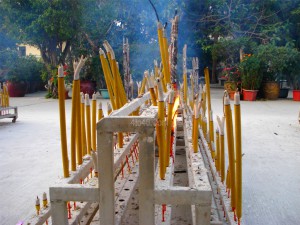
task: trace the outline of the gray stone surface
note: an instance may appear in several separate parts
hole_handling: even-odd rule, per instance
[[[300,103],[292,101],[291,92],[288,99],[272,101],[241,102],[242,111],[243,165],[243,219],[246,224],[261,225],[287,225],[300,223],[300,177],[299,173],[300,167],[300,126],[298,120],[298,116],[300,108]],[[48,187],[62,176],[62,170],[58,110],[58,100],[44,99],[45,92],[27,95],[23,98],[11,98],[11,105],[19,107],[19,117],[15,124],[9,119],[0,119],[0,223],[4,225],[13,225],[35,213],[35,201],[37,194],[41,199],[43,191],[48,193]],[[214,122],[216,115],[222,115],[222,89],[212,89],[212,108],[214,112]],[[67,129],[70,129],[70,119],[71,100],[66,100]],[[103,104],[104,111],[106,114],[106,104]],[[71,131],[67,131],[68,139]],[[231,106],[233,110],[233,101]]]

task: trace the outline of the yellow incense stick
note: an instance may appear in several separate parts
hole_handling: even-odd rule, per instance
[[[98,107],[98,121],[100,121],[103,117],[103,113],[102,104],[103,103],[99,102]]]
[[[89,95],[87,94],[85,94],[85,103],[86,119],[86,126],[87,142],[87,154],[91,155],[91,117],[90,106]]]
[[[237,199],[236,206],[236,211],[239,222],[242,216],[242,155],[241,134],[241,122],[240,101],[240,97],[239,92],[236,92],[234,96],[234,108],[235,128],[235,138],[236,158],[236,201]]]
[[[198,130],[199,118],[199,114],[198,107],[197,103],[195,104],[194,105],[194,118],[193,127],[194,125],[193,130],[193,145],[194,153],[197,153],[198,151]]]
[[[59,105],[60,125],[61,145],[62,158],[63,168],[64,177],[69,177],[69,168],[68,161],[67,142],[66,128],[65,109],[65,87],[64,82],[63,67],[61,66],[59,66],[58,71],[58,91]]]
[[[225,117],[222,117],[222,121],[218,116],[217,119],[217,120],[219,128],[219,137],[220,159],[220,168],[221,182],[224,182],[225,176],[225,155],[224,138],[224,127]]]
[[[231,197],[231,202],[232,210],[234,211],[236,207],[236,197],[235,172],[235,160],[234,141],[232,125],[232,117],[230,105],[230,101],[228,95],[225,95],[224,105],[225,110],[226,130],[227,137],[228,153],[229,163],[230,177]]]
[[[220,165],[221,159],[220,155],[221,157],[220,152],[220,142],[219,133],[219,129],[217,128],[215,132],[216,140],[215,145],[216,143],[216,152],[215,161],[216,169],[220,175]]]
[[[96,94],[93,94],[92,99],[92,109],[91,126],[91,137],[92,143],[91,141],[92,150],[96,151],[96,119],[97,105]]]
[[[163,43],[165,58],[165,62],[166,60],[164,67],[166,70],[165,69],[166,80],[165,78],[166,84],[171,84],[170,70],[169,65],[169,61],[168,42],[165,29],[163,29]]]
[[[166,138],[167,144],[166,142],[167,150],[167,154],[168,152],[167,159],[167,165],[169,165],[169,161],[171,154],[172,149],[171,142],[171,133],[173,124],[172,122],[172,118],[174,102],[174,91],[171,91],[169,96],[168,103],[167,123],[167,131]]]
[[[81,130],[82,132],[81,123],[81,105],[80,88],[80,80],[78,80],[78,84],[76,88],[76,95],[74,92],[74,98],[76,98],[76,135],[76,147],[77,161],[80,166],[82,163],[82,153],[83,149],[82,144],[82,140],[81,136],[82,136]]]
[[[81,97],[81,128],[82,132],[81,130],[82,147],[82,154],[84,157],[87,153],[87,145],[86,134],[85,111],[85,98],[83,93],[82,92],[80,93]]]
[[[164,102],[163,93],[162,87],[160,79],[157,79],[158,87],[158,93],[159,91],[158,100],[158,127],[160,138],[158,139],[159,143],[159,153],[160,173],[160,178],[163,179],[164,179],[166,170],[167,162],[167,158],[169,154],[168,155],[165,139],[166,135],[165,130],[166,125],[165,124],[165,106]]]
[[[74,96],[72,99],[72,103],[71,120],[71,141],[70,139],[71,147],[71,169],[72,171],[76,171],[76,116],[77,112],[76,105],[77,98],[76,93],[78,89],[77,87],[79,84],[79,80],[77,79],[76,81],[74,78],[73,83],[72,92]]]

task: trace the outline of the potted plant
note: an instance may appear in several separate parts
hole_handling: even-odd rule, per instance
[[[97,56],[88,58],[85,64],[85,66],[82,70],[81,74],[80,75],[80,91],[84,93],[88,93],[90,97],[91,98],[94,92],[95,93],[97,89],[97,83],[100,79],[101,68],[100,67],[100,61],[98,56],[96,57]]]
[[[300,101],[300,63],[299,65],[300,59],[300,52],[294,48],[289,51],[289,63],[285,71],[287,75],[287,79],[293,89],[293,100],[296,101]]]
[[[260,61],[258,57],[254,55],[245,55],[245,56],[242,61],[239,65],[239,70],[241,73],[241,82],[244,100],[251,101],[255,101],[256,99],[257,93],[259,88],[260,88],[262,80],[262,75]]]
[[[5,78],[8,82],[8,87],[9,95],[12,97],[24,97],[31,84],[33,85],[33,80],[39,80],[40,82],[40,77],[43,66],[43,64],[39,62],[38,61],[34,56],[28,56],[24,57],[20,57],[16,58],[16,60],[12,62],[11,63],[9,70]]]
[[[240,74],[237,67],[235,66],[231,67],[227,67],[222,70],[222,76],[226,78],[226,80],[224,84],[224,89],[228,92],[230,99],[234,100],[234,94],[236,91],[236,90],[240,88],[241,81],[240,78]]]
[[[293,85],[293,100],[296,101],[300,101],[300,76],[298,73],[296,76],[295,74],[295,79]]]
[[[289,46],[276,46],[272,44],[268,44],[266,45],[262,45],[258,47],[257,54],[261,61],[264,75],[264,83],[263,87],[265,98],[270,99],[276,99],[280,94],[280,88],[281,92],[285,92],[285,97],[287,97],[289,88],[282,82],[287,79],[286,75],[290,73],[293,68],[298,65],[298,57],[299,53],[296,49]],[[281,96],[284,97],[284,95]]]
[[[293,72],[290,74],[289,78],[290,78],[293,89],[293,100],[296,101],[300,101],[300,70],[299,65],[297,69],[296,67]]]

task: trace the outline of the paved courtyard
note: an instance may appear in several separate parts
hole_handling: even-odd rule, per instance
[[[288,99],[272,101],[241,102],[242,111],[243,165],[243,221],[248,225],[281,225],[300,224],[300,173],[300,126],[298,122],[298,115],[300,108],[300,102],[293,102],[290,95]],[[10,119],[0,119],[0,220],[2,225],[14,225],[19,221],[26,219],[35,212],[35,199],[37,195],[41,198],[43,192],[48,192],[48,187],[62,176],[62,171],[58,109],[58,101],[44,98],[45,92],[27,94],[25,98],[11,98],[11,105],[18,106],[19,116],[16,123],[11,123]],[[214,112],[214,116],[223,114],[222,105],[223,89],[212,89],[212,108]],[[67,129],[70,129],[70,119],[71,100],[66,100]],[[71,132],[67,132],[68,138]],[[103,104],[105,109],[107,104]]]

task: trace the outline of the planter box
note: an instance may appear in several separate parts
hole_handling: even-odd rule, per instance
[[[256,99],[256,95],[257,97],[258,90],[247,90],[243,89],[243,100],[248,101],[255,101]]]
[[[27,83],[25,82],[9,82],[7,83],[8,85],[8,92],[10,97],[24,97],[26,93],[27,89]]]
[[[293,90],[293,100],[296,101],[300,101],[300,90]]]

